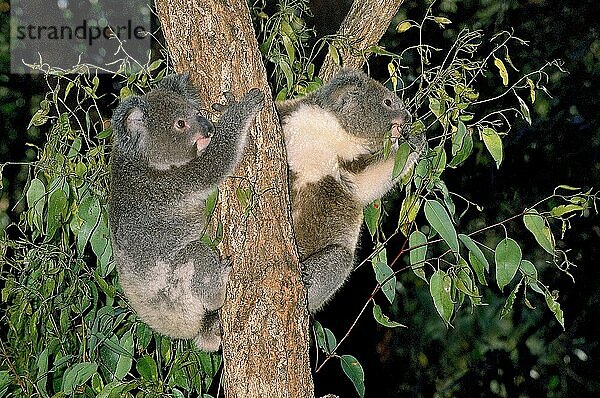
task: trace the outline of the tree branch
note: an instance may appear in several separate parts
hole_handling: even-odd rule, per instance
[[[224,91],[231,91],[238,97],[257,86],[266,94],[265,105],[249,135],[244,156],[234,175],[243,178],[230,178],[219,188],[220,202],[216,215],[223,226],[223,239],[220,246],[223,256],[233,259],[233,268],[228,285],[227,299],[221,313],[224,334],[223,345],[225,393],[227,397],[314,397],[308,354],[309,341],[306,293],[299,276],[299,268],[291,221],[286,162],[282,133],[274,107],[247,6],[245,0],[157,0],[156,5],[175,70],[188,70],[206,100],[205,106],[218,101]],[[239,191],[252,198],[248,201],[237,199]]]
[[[348,14],[342,23],[338,32],[339,36],[343,37],[347,40],[347,44],[337,49],[340,56],[341,66],[358,69],[361,68],[364,63],[370,55],[369,48],[377,44],[387,29],[392,19],[400,7],[404,0],[354,0],[354,1]],[[341,67],[336,64],[330,52],[327,56],[320,70],[319,74],[323,81],[328,81],[336,72]]]

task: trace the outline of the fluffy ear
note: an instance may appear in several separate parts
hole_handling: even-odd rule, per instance
[[[156,89],[159,90],[169,91],[182,96],[187,100],[193,102],[196,107],[200,107],[200,96],[197,89],[191,84],[188,71],[180,74],[173,74],[164,78],[157,84]]]
[[[114,112],[111,124],[113,129],[113,134],[115,145],[118,148],[124,153],[134,155],[143,153],[144,145],[147,138],[146,116],[148,105],[145,99],[137,97],[131,97],[121,102]]]
[[[360,88],[364,85],[363,83],[369,79],[362,71],[350,69],[342,69],[327,83],[322,88],[316,92],[316,101],[322,106],[333,105],[333,108],[338,108],[342,106],[349,95],[361,95]]]

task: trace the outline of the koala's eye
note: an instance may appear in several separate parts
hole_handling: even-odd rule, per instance
[[[392,108],[392,100],[388,98],[385,98],[383,102],[384,106],[388,108]]]
[[[176,126],[181,129],[185,128],[186,124],[184,120],[180,119],[176,121]]]

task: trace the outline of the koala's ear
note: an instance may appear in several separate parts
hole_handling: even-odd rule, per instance
[[[200,96],[198,91],[191,83],[188,71],[180,74],[173,74],[166,77],[161,80],[155,88],[158,90],[170,91],[183,97],[187,100],[193,102],[196,107],[200,107]]]
[[[362,94],[361,88],[365,79],[369,79],[364,73],[358,70],[348,69],[342,69],[321,89],[322,101],[326,104],[328,103],[334,105],[334,108],[338,108],[343,106],[347,99],[353,96]]]
[[[115,110],[113,116],[111,124],[113,129],[113,134],[115,142],[115,146],[125,153],[133,155],[143,153],[144,146],[148,135],[146,124],[146,117],[148,106],[147,101],[141,97],[130,97],[122,102]]]

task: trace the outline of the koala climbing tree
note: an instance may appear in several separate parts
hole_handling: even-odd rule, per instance
[[[132,306],[140,317],[156,331],[175,338],[194,339],[198,348],[207,351],[216,351],[220,348],[221,332],[217,311],[224,303],[226,285],[231,266],[202,242],[198,234],[205,226],[205,199],[229,175],[240,159],[250,124],[262,106],[264,95],[257,89],[252,90],[238,102],[229,94],[227,104],[216,126],[200,114],[198,93],[185,75],[171,75],[161,81],[160,85],[144,96],[133,96],[123,101],[114,112],[112,124],[115,143],[111,157],[111,178],[109,212],[113,249],[121,285]]]
[[[358,70],[344,69],[339,72],[324,86],[303,98],[277,103],[285,137],[292,193],[292,213],[304,280],[308,287],[308,307],[311,312],[319,310],[346,281],[355,264],[354,255],[363,220],[363,207],[384,195],[412,170],[426,145],[426,138],[422,133],[413,134],[410,128],[410,116],[399,98],[378,82]],[[403,168],[393,178],[395,156],[399,143],[408,143],[411,152]],[[385,136],[389,131],[394,142],[389,155],[385,160],[383,152]]]

